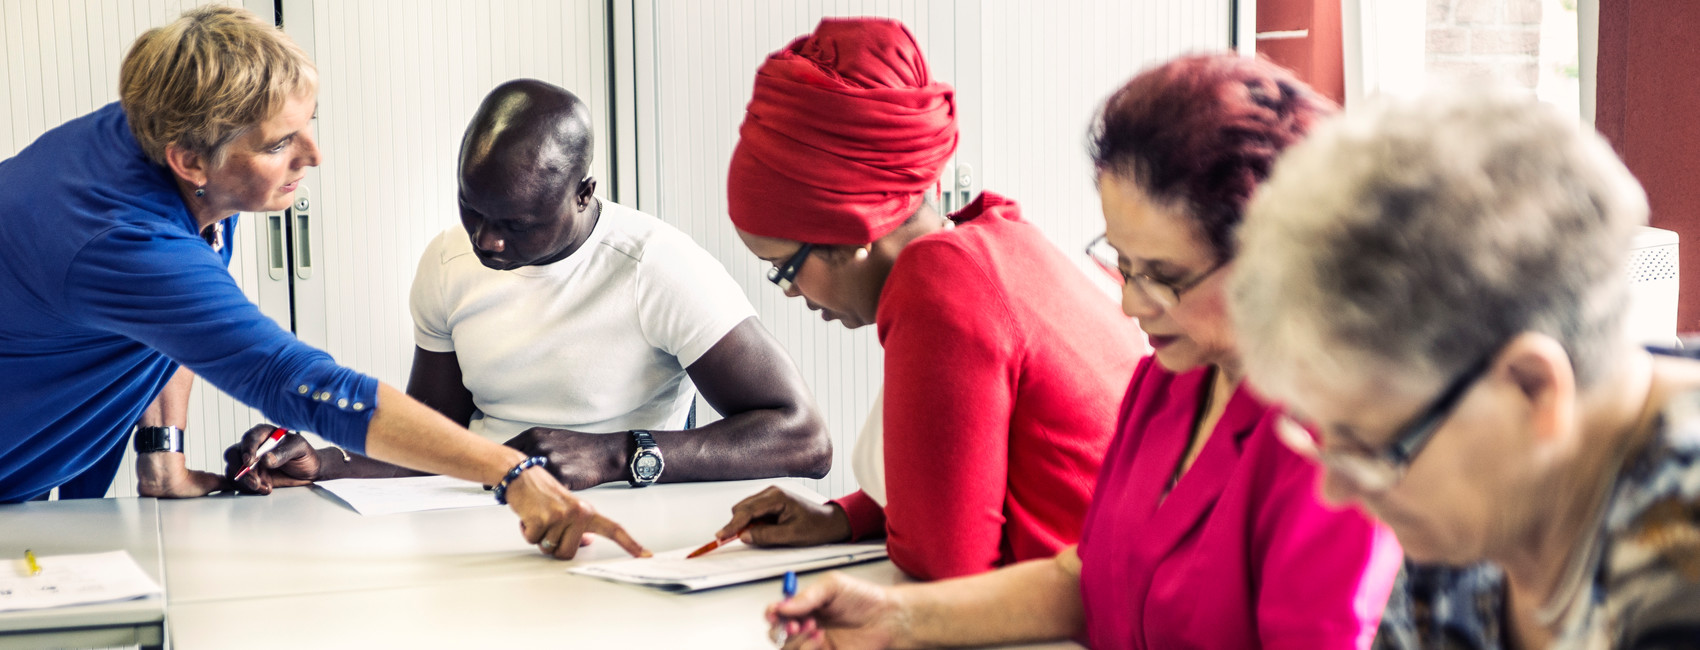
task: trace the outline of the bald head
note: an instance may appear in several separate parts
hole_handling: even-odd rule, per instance
[[[528,78],[502,84],[488,94],[473,117],[461,144],[458,173],[458,190],[461,219],[482,262],[491,268],[507,269],[552,263],[570,254],[587,239],[601,213],[594,195],[596,181],[588,176],[593,141],[589,109],[575,96],[563,88]]]
[[[474,115],[462,141],[459,162],[459,181],[464,189],[472,189],[480,193],[500,193],[516,199],[561,201],[574,193],[587,174],[592,158],[593,137],[589,108],[567,89],[533,79],[522,79],[505,83],[490,91]]]

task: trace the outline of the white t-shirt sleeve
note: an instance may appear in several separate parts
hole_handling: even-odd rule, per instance
[[[741,288],[711,255],[677,231],[656,232],[646,247],[637,280],[639,318],[645,337],[651,345],[677,358],[681,367],[688,368],[741,322],[755,315],[755,310]]]
[[[448,321],[448,307],[445,300],[443,247],[447,234],[441,234],[429,244],[421,255],[410,291],[410,308],[414,326],[414,337],[416,345],[421,349],[432,352],[453,352],[454,348]]]

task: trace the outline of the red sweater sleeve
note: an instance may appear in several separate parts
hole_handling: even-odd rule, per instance
[[[1020,361],[1021,338],[1002,291],[978,259],[946,239],[922,239],[910,244],[896,262],[881,297],[879,321],[885,356],[884,450],[887,499],[885,512],[889,554],[896,565],[917,579],[932,580],[983,572],[997,567],[1004,558],[1004,536],[1011,412]]]
[[[859,490],[832,501],[845,511],[851,527],[851,542],[860,541],[884,535],[886,521],[883,508],[864,492]]]

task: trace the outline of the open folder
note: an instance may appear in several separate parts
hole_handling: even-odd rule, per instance
[[[706,555],[691,560],[684,557],[694,549],[678,549],[657,554],[650,558],[621,559],[570,568],[568,572],[609,580],[650,586],[676,592],[689,592],[755,581],[781,575],[788,571],[801,572],[829,568],[885,558],[888,554],[883,543],[859,544],[840,544],[801,548],[755,548],[734,542]]]

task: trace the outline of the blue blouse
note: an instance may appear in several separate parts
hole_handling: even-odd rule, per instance
[[[377,380],[337,365],[329,355],[300,342],[252,305],[228,272],[228,246],[218,251],[201,237],[168,170],[149,161],[131,133],[123,110],[116,102],[47,132],[16,156],[0,162],[0,405],[0,503],[24,501],[63,484],[62,496],[101,496],[116,472],[130,429],[180,364],[283,426],[314,432],[352,449],[363,449],[368,424],[376,404]],[[225,220],[227,234],[235,217]]]

